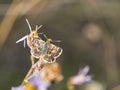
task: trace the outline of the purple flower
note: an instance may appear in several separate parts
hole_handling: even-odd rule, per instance
[[[11,90],[26,90],[26,87],[22,85],[20,86],[14,87],[13,86]]]
[[[12,90],[48,90],[49,86],[50,88],[51,83],[47,81],[41,79],[39,75],[40,74],[35,73],[34,74],[29,77],[31,78],[29,78],[27,83],[23,85],[21,85],[17,87],[12,87]]]
[[[29,82],[34,85],[36,86],[37,90],[46,90],[50,87],[51,83],[42,79],[41,79],[39,74],[35,73],[34,75],[30,77]]]
[[[90,66],[84,66],[86,67],[82,69],[84,70],[78,72],[78,74],[77,75],[70,78],[69,83],[73,85],[81,85],[85,83],[90,82],[92,79],[92,75],[87,75],[88,72],[90,68],[88,67]]]

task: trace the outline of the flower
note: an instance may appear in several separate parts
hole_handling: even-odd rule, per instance
[[[51,85],[51,83],[40,78],[40,75],[38,73],[34,73],[34,74],[30,76],[27,82],[23,85],[21,85],[17,87],[12,87],[12,90],[48,90],[48,89]]]
[[[85,84],[83,83],[91,82],[93,76],[91,75],[87,75],[88,72],[90,68],[88,67],[90,66],[86,66],[82,69],[84,70],[79,71],[77,75],[71,77],[68,81],[68,88],[71,88],[69,89],[74,88],[75,84],[76,85],[78,86],[79,84],[79,86]]]
[[[26,90],[26,87],[22,85],[20,86],[14,87],[13,86],[11,90]]]

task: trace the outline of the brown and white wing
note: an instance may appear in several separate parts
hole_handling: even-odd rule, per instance
[[[32,45],[33,47],[31,48],[31,52],[30,50],[32,56],[36,58],[40,58],[41,53],[42,55],[42,50],[44,47],[45,42],[42,40],[34,40],[34,45]]]
[[[44,60],[48,62],[48,63],[52,63],[56,61],[56,60],[62,53],[63,49],[59,47],[52,44],[50,44],[50,48],[49,46],[47,53],[44,55],[43,56]]]
[[[41,44],[42,46],[45,42],[41,39],[37,38],[33,38],[29,36],[27,39],[27,43],[28,47],[32,49],[32,48],[41,47]]]

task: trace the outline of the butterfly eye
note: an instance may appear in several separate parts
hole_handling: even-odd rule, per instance
[[[35,36],[36,34],[36,32],[34,32],[33,31],[32,36]]]
[[[32,33],[33,36],[36,34]]]

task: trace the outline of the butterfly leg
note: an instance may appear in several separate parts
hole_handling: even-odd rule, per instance
[[[31,61],[32,67],[35,63],[35,59],[31,54]]]

